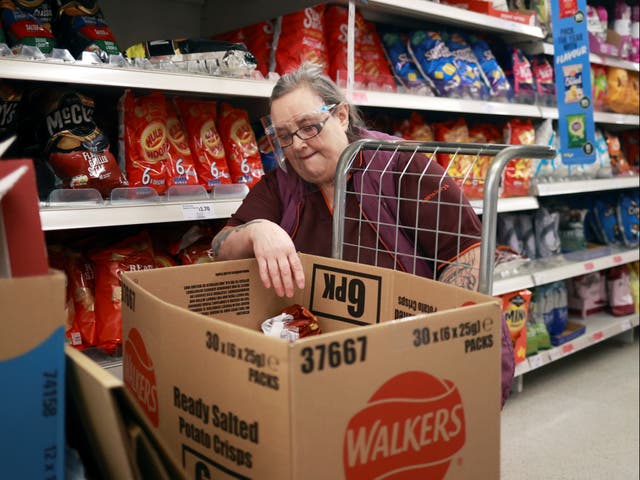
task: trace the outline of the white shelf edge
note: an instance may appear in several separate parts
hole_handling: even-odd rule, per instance
[[[591,63],[622,68],[627,70],[636,71],[640,71],[640,64],[630,61],[595,53],[590,53],[589,59]],[[543,42],[543,53],[547,55],[554,55],[554,44],[547,42]]]
[[[492,291],[492,295],[499,295],[522,289],[534,287],[574,277],[579,275],[602,270],[640,260],[640,254],[637,248],[609,247],[601,246],[602,255],[584,260],[573,260],[567,259],[566,255],[561,255],[544,259],[533,260],[528,267],[523,267],[518,273],[506,278],[494,278]],[[593,250],[586,250],[580,253],[586,255],[598,253]]]
[[[492,296],[497,296],[507,293],[531,288],[535,286],[533,278],[528,274],[523,274],[510,277],[493,280]]]
[[[40,215],[43,231],[65,230],[70,229],[103,227],[172,222],[194,220],[185,215],[184,205],[209,205],[213,210],[212,214],[205,219],[221,219],[230,217],[240,205],[241,200],[196,200],[192,201],[136,205],[108,205],[58,208],[48,207],[40,209]]]
[[[238,96],[268,98],[274,85],[274,81],[236,78],[217,77],[205,75],[125,68],[117,68],[78,64],[66,64],[2,57],[0,61],[0,77],[22,80],[58,82],[102,86],[128,88],[141,88],[190,93],[201,93]]]
[[[640,126],[640,116],[636,115],[622,114],[606,112],[594,112],[594,120],[596,123],[600,123],[620,125],[636,126]]]
[[[516,365],[514,377],[519,376],[549,364],[559,359],[589,347],[595,344],[629,330],[639,325],[638,314],[634,313],[630,315],[619,317],[615,317],[607,313],[602,313],[590,316],[583,320],[570,317],[571,321],[582,323],[586,326],[586,330],[584,334],[569,342],[538,353],[528,357],[522,362]]]
[[[468,10],[454,6],[422,0],[368,0],[365,5],[372,9],[389,11],[411,16],[415,18],[420,18],[444,21],[482,30],[512,34],[517,34],[538,40],[544,39],[544,35],[540,27],[503,19],[493,16]]]
[[[540,112],[539,107],[535,105],[495,102],[488,102],[464,99],[436,97],[403,93],[355,90],[351,99],[356,105],[368,107],[382,107],[398,109],[399,108],[416,110],[452,112],[458,113],[460,112],[509,116],[523,116],[540,118]]]
[[[629,188],[636,188],[640,187],[640,177],[636,176],[629,176],[627,177],[619,177],[598,179],[582,180],[552,183],[540,183],[533,188],[536,196],[548,196],[589,192],[624,189]]]
[[[524,197],[511,197],[498,199],[498,213],[506,212],[530,210],[539,208],[539,204],[537,198],[533,196],[528,196]],[[473,199],[469,202],[477,214],[482,214],[483,208],[483,199]]]

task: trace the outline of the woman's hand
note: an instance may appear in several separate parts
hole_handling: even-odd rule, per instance
[[[267,220],[255,220],[236,227],[223,229],[212,241],[212,248],[216,257],[222,260],[244,258],[255,256],[258,263],[260,277],[266,289],[273,287],[278,296],[292,297],[294,293],[294,285],[303,290],[305,284],[303,268],[291,238],[279,225]]]

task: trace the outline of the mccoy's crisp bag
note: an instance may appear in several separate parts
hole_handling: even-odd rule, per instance
[[[262,163],[256,139],[246,111],[234,108],[226,103],[222,103],[219,114],[218,123],[220,133],[227,156],[227,162],[231,175],[232,183],[243,183],[250,187],[256,184],[264,174]]]
[[[44,54],[49,54],[56,45],[56,40],[51,30],[52,10],[48,0],[0,0],[0,12],[1,22],[5,31],[7,43],[12,49],[16,50],[21,46],[37,47]]]
[[[166,104],[167,120],[167,130],[170,147],[166,163],[166,180],[168,188],[175,185],[198,185],[198,179],[189,144],[188,136],[182,123],[179,118],[173,102],[167,100]]]
[[[216,117],[217,103],[213,101],[199,100],[179,97],[174,100],[177,107],[183,124],[187,131],[189,143],[194,160],[199,181],[207,190],[211,190],[214,185],[231,183],[224,147],[216,126]]]
[[[275,55],[276,71],[281,74],[288,73],[296,69],[304,62],[310,62],[323,66],[324,73],[329,74],[329,64],[324,29],[324,19],[325,5],[317,5],[279,18],[276,24],[275,41],[276,48]]]
[[[91,258],[95,266],[95,302],[97,341],[98,346],[112,353],[122,340],[121,291],[120,277],[122,272],[150,269],[155,268],[154,256],[151,242],[148,233],[144,232],[127,239],[113,246],[92,253]]]
[[[94,102],[91,98],[73,91],[48,88],[32,92],[30,103],[36,111],[35,115],[38,126],[38,136],[46,159],[54,172],[61,181],[64,188],[94,188],[104,196],[108,196],[113,188],[126,186],[127,182],[109,148],[109,140],[93,121]]]
[[[167,115],[164,95],[160,92],[155,92],[148,95],[136,97],[129,90],[124,94],[122,116],[124,123],[123,130],[124,134],[126,171],[130,186],[135,187],[151,187],[162,195],[166,189],[166,163],[171,147],[167,130]]]
[[[518,363],[524,360],[526,356],[526,327],[529,309],[532,293],[528,289],[510,293],[501,296],[502,302],[502,312],[510,333],[514,346],[515,361]]]
[[[13,84],[3,80],[0,80],[0,141],[9,137],[15,133],[17,127],[18,111],[18,107],[22,98],[22,89]]]

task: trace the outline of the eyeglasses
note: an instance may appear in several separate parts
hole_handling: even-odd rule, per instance
[[[316,123],[311,123],[307,125],[303,125],[294,132],[278,134],[277,137],[278,142],[281,148],[286,148],[292,145],[294,140],[293,136],[297,136],[300,140],[309,140],[319,135],[327,121],[328,121],[332,114],[332,110],[338,105],[333,103],[332,105],[324,106],[320,109],[320,112],[329,112],[330,114],[322,120]]]

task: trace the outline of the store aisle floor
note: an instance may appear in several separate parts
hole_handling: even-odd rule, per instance
[[[614,340],[606,341],[525,375],[523,392],[511,397],[503,410],[501,430],[501,480],[508,480],[602,480],[637,480],[639,476],[639,424],[640,420],[639,377],[639,345],[637,331],[633,344],[623,344]]]

